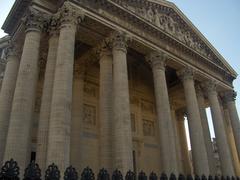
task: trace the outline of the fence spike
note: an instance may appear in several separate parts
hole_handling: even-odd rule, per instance
[[[193,178],[191,174],[187,175],[187,180],[193,180]]]
[[[83,171],[81,175],[81,180],[95,180],[95,176],[91,168],[87,167],[83,170]]]
[[[176,180],[176,178],[175,174],[171,173],[170,176],[169,180]]]
[[[122,174],[120,170],[116,169],[113,173],[112,176],[112,180],[123,180],[123,178]]]
[[[202,180],[207,180],[207,177],[203,174],[201,177]]]
[[[45,172],[45,180],[59,180],[60,178],[60,172],[57,166],[57,164],[56,166],[53,162],[52,164],[48,166],[47,170]]]
[[[157,174],[153,172],[151,172],[149,178],[149,180],[158,180]]]
[[[97,180],[110,180],[110,178],[109,174],[106,169],[102,168],[102,170],[101,168],[98,174]]]
[[[17,163],[17,162],[12,159],[9,160],[11,161],[6,161],[4,165],[2,167],[0,173],[0,180],[19,180],[19,176],[20,172],[19,171],[20,169]]]
[[[73,166],[70,166],[65,170],[64,175],[64,180],[78,180],[78,174],[76,170]]]
[[[41,171],[38,164],[36,163],[34,162],[36,161],[32,161],[25,170],[24,175],[24,179],[22,180],[41,180]]]
[[[146,176],[145,172],[141,171],[138,175],[138,180],[147,180],[147,176]]]
[[[125,178],[125,180],[136,180],[136,175],[133,171],[129,170],[126,175]]]
[[[179,174],[178,179],[179,180],[185,180],[185,176],[183,174]]]
[[[166,173],[163,172],[160,177],[160,180],[168,180],[168,178],[166,174]]]

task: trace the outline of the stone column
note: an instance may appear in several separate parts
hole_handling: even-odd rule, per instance
[[[113,99],[113,120],[114,122],[113,126],[114,134],[113,132],[114,152],[114,160],[113,169],[117,168],[121,170],[125,174],[129,169],[133,170],[132,140],[131,127],[130,111],[129,96],[128,75],[127,62],[127,56],[126,58],[127,52],[127,39],[125,34],[116,32],[113,36],[113,48],[112,52],[113,56],[113,90],[114,94]]]
[[[148,58],[151,61],[152,67],[154,84],[155,94],[156,103],[157,117],[159,124],[161,150],[162,164],[163,169],[161,170],[169,174],[172,172],[174,173],[178,173],[177,166],[177,158],[176,149],[173,132],[173,127],[170,107],[169,98],[166,80],[165,71],[165,65],[166,55],[159,53],[151,53]]]
[[[174,103],[173,101],[171,104],[171,112],[172,118],[173,128],[169,130],[174,134],[174,136],[175,146],[177,159],[178,171],[178,173],[183,173],[184,169],[183,171],[183,165],[181,159],[181,150],[180,141],[177,125],[176,110],[175,111],[176,107],[173,105]]]
[[[4,157],[4,161],[8,160],[12,158],[18,162],[18,164],[21,168],[25,168],[29,162],[30,158],[31,132],[32,128],[32,116],[35,99],[36,86],[37,82],[38,74],[38,66],[39,52],[41,32],[41,23],[42,21],[40,17],[43,17],[43,14],[39,12],[32,12],[26,19],[26,32],[22,55],[20,63],[19,72],[18,71],[16,86],[13,100],[8,133]]]
[[[17,76],[19,65],[18,53],[17,53],[16,49],[10,48],[9,47],[8,51],[6,69],[4,75],[1,92],[0,93],[0,140],[1,144],[0,149],[0,164],[2,164],[5,147],[8,129],[11,110],[14,93],[17,77]]]
[[[76,12],[71,5],[71,3],[67,1],[59,11],[60,24],[60,33],[59,37],[57,55],[55,73],[53,89],[49,127],[47,159],[47,164],[54,163],[58,165],[59,169],[63,174],[66,168],[70,163],[70,135],[71,123],[72,101],[73,72],[74,59],[75,41],[75,37],[77,25],[77,16]]]
[[[228,141],[230,148],[230,152],[231,150],[233,164],[235,171],[236,176],[240,176],[240,162],[238,156],[237,150],[234,138],[233,131],[230,120],[229,112],[227,108],[227,106],[224,100],[221,100],[220,102],[220,106],[222,111],[224,122],[224,124],[227,136]]]
[[[227,107],[229,114],[232,127],[235,141],[236,146],[238,154],[239,159],[240,157],[240,123],[238,113],[236,107],[235,100],[237,95],[235,91],[230,91],[225,94],[225,99],[227,106]]]
[[[185,175],[190,174],[192,174],[191,164],[189,156],[188,146],[187,141],[186,131],[184,123],[184,113],[181,111],[179,111],[176,113],[177,117],[177,123],[179,138],[180,143],[181,147],[181,159],[184,172]]]
[[[81,58],[80,62],[76,61],[75,60],[74,71],[73,94],[72,107],[72,114],[71,131],[71,135],[70,156],[70,164],[80,171],[84,168],[84,161],[87,151],[85,147],[84,141],[86,141],[83,136],[82,133],[84,128],[83,124],[83,120],[84,114],[83,116],[84,98],[84,82],[86,69],[86,65]]]
[[[205,84],[208,96],[208,98],[210,105],[213,123],[216,137],[217,146],[218,148],[221,165],[222,174],[225,176],[229,175],[230,176],[234,175],[234,171],[232,161],[230,149],[228,143],[226,134],[224,126],[223,116],[222,115],[220,106],[218,98],[218,94],[216,90],[216,86],[215,82],[209,82]]]
[[[197,100],[195,88],[194,86],[193,71],[191,68],[187,68],[178,72],[178,74],[181,79],[183,83],[184,89],[187,108],[187,112],[189,128],[190,138],[191,142],[192,152],[193,163],[194,173],[199,175],[203,174],[208,175],[209,173],[209,167],[208,162],[207,153],[204,141],[203,131],[202,130],[201,119]]]
[[[103,48],[100,57],[100,96],[99,102],[100,112],[101,112],[99,116],[100,124],[100,166],[105,168],[111,172],[112,170],[112,138],[111,140],[112,134],[112,126],[113,122],[112,109],[112,97],[113,75],[112,70],[113,61],[112,52],[107,49],[108,48]]]
[[[214,156],[212,142],[209,128],[207,116],[205,108],[205,102],[204,95],[200,86],[198,86],[196,87],[197,93],[197,97],[199,109],[200,114],[201,118],[201,121],[203,133],[205,145],[207,152],[209,167],[210,173],[211,175],[215,175],[216,173],[216,162]]]
[[[50,28],[50,34],[48,52],[47,62],[46,67],[44,80],[42,97],[41,104],[39,122],[38,130],[37,143],[36,160],[39,165],[40,169],[45,170],[46,166],[47,147],[48,141],[49,121],[51,109],[52,96],[53,90],[54,76],[55,72],[56,60],[59,36],[56,30],[57,27],[56,27],[52,25]]]

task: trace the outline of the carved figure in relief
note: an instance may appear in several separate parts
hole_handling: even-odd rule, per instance
[[[202,43],[197,40],[194,40],[193,34],[188,30],[183,27],[168,14],[164,14],[157,8],[152,9],[151,7],[147,9],[142,7],[137,7],[131,6],[124,4],[125,5],[121,4],[129,10],[137,14],[142,17],[151,22],[168,33],[171,34],[184,43],[188,46],[192,48],[197,51],[204,56],[210,59],[213,59],[213,56],[209,53],[206,50],[203,46]]]

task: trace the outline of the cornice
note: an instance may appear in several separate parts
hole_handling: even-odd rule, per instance
[[[30,4],[32,0],[16,0],[7,17],[2,27],[2,28],[6,34],[12,35],[15,32],[17,27],[20,22],[20,20],[24,14],[26,10]]]

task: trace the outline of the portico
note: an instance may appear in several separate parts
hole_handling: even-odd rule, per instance
[[[12,36],[12,42],[23,48],[20,56],[9,53],[4,79],[0,95],[0,131],[3,135],[1,140],[0,157],[0,162],[13,158],[18,161],[20,166],[25,167],[32,157],[30,152],[36,152],[36,159],[42,169],[53,162],[57,164],[62,173],[72,163],[79,171],[90,165],[94,170],[104,167],[111,171],[118,168],[125,174],[128,170],[152,172],[150,171],[172,173],[216,174],[212,155],[211,142],[205,108],[210,107],[211,109],[219,152],[222,174],[231,176],[238,173],[232,159],[234,153],[230,147],[225,129],[224,120],[220,107],[221,103],[220,99],[226,100],[234,135],[234,142],[239,155],[239,120],[234,101],[235,97],[232,83],[237,75],[229,65],[188,21],[178,13],[178,9],[173,4],[152,2],[143,0],[139,2],[106,1],[96,2],[91,0],[85,1],[69,1],[49,6],[40,0],[30,8],[25,8],[25,23],[19,22],[21,26],[15,30],[7,20],[3,28]],[[193,168],[191,168],[188,154],[184,124],[184,113],[188,119],[193,161]],[[141,9],[142,2],[148,9]],[[38,62],[43,62],[44,66],[40,66]],[[45,77],[42,82],[40,76]]]

